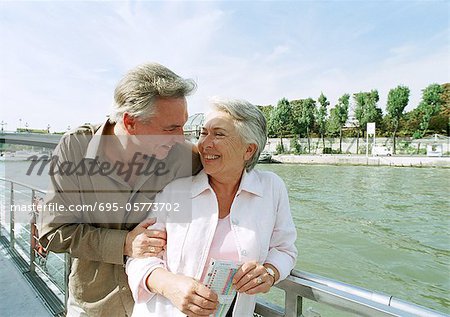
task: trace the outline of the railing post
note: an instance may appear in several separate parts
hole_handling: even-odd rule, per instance
[[[65,254],[65,278],[64,288],[65,294],[65,302],[64,304],[66,313],[67,313],[67,309],[69,293],[69,277],[71,269],[71,258],[70,254],[66,253]]]
[[[293,292],[286,292],[285,305],[285,317],[302,317],[302,297]]]
[[[10,191],[10,247],[14,249],[15,245],[15,241],[14,216],[14,186],[13,182],[11,182]]]
[[[35,255],[36,237],[35,232],[36,232],[35,228],[36,218],[36,213],[35,208],[38,206],[35,206],[35,191],[36,190],[32,189],[31,196],[32,216],[30,222],[30,272],[35,272]]]
[[[297,296],[297,316],[301,317],[303,316],[302,311],[303,313],[303,297],[299,296]]]

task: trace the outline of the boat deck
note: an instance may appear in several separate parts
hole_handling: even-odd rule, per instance
[[[37,295],[35,291],[31,288],[29,284],[15,266],[9,254],[3,245],[0,243],[0,284],[4,287],[0,287],[0,310],[2,316],[32,316],[43,317],[52,316],[46,308],[44,304]]]

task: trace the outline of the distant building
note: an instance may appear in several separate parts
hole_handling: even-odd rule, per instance
[[[204,113],[198,113],[189,117],[186,123],[183,128],[184,128],[184,134],[187,138],[195,141],[200,137],[201,129],[203,126],[205,121],[205,117]]]

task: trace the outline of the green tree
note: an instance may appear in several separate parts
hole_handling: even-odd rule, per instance
[[[386,109],[388,113],[390,121],[393,126],[394,130],[392,135],[393,139],[393,153],[396,154],[396,135],[398,128],[400,120],[403,116],[403,112],[409,101],[410,90],[408,87],[399,85],[395,88],[391,89],[388,94],[388,97]]]
[[[441,109],[440,113],[448,119],[450,120],[450,83],[446,83],[442,85],[443,91],[441,95],[441,97],[443,104],[441,105]]]
[[[418,109],[421,114],[421,121],[419,125],[419,129],[414,133],[413,138],[421,138],[425,136],[427,132],[431,118],[440,111],[440,108],[443,103],[442,95],[444,91],[443,87],[438,84],[431,84],[425,88],[422,92],[422,100],[419,105]]]
[[[318,103],[321,105],[316,109],[316,120],[320,136],[321,136],[322,142],[323,144],[323,148],[325,148],[325,137],[324,137],[326,130],[327,115],[328,113],[327,109],[330,104],[330,103],[327,98],[323,93],[321,93],[318,99]]]
[[[310,146],[310,132],[315,123],[315,119],[314,115],[316,102],[311,98],[306,98],[308,99],[296,100],[291,101],[294,118],[293,123],[293,131],[300,136],[305,133],[308,141],[308,152],[309,154],[311,149]]]
[[[327,135],[331,137],[335,137],[339,135],[340,128],[339,125],[338,115],[337,111],[336,106],[334,108],[330,109],[330,115],[327,121],[326,126],[327,131]]]
[[[331,111],[330,117],[330,121],[329,130],[338,130],[339,132],[340,143],[339,148],[339,152],[342,153],[342,144],[343,128],[348,120],[349,104],[350,94],[345,94],[339,98],[338,103]]]
[[[419,128],[421,117],[419,110],[416,108],[408,112],[406,112],[400,120],[400,128],[398,133],[399,135],[408,136],[412,136]]]
[[[450,83],[446,83],[441,85],[443,89],[441,96],[442,104],[441,104],[439,112],[433,116],[430,120],[429,127],[428,126],[429,131],[433,130],[436,133],[442,134],[450,136]]]
[[[353,95],[355,103],[355,116],[359,123],[358,129],[357,142],[357,153],[359,153],[359,137],[362,130],[363,136],[367,126],[367,122],[374,122],[380,124],[382,120],[382,110],[376,106],[379,99],[379,95],[377,90],[373,90],[369,92],[360,92]]]
[[[284,152],[283,137],[284,136],[291,133],[292,129],[292,108],[290,102],[286,98],[282,98],[282,99],[278,101],[277,106],[272,110],[271,117],[271,124],[273,127],[275,133],[280,137],[281,145],[281,151]]]
[[[298,119],[300,118],[302,110],[302,104],[303,100],[301,99],[297,99],[299,100],[291,100],[290,105],[291,103],[293,119],[292,122],[293,126],[292,127],[292,132],[296,134],[298,134],[299,138],[300,138],[305,134],[306,130],[303,126],[301,126]]]
[[[274,108],[272,105],[269,105],[265,106],[258,106],[258,107],[261,111],[266,119],[267,125],[268,134],[270,135],[274,135],[275,134],[274,129],[272,124],[272,120],[271,116]]]

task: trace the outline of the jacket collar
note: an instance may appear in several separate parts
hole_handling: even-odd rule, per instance
[[[253,170],[249,172],[244,170],[238,190],[235,196],[237,196],[243,191],[262,197],[263,195],[263,187],[258,173]],[[191,196],[192,198],[197,196],[203,192],[208,189],[212,191],[213,190],[209,183],[208,176],[203,169],[197,175],[193,177],[192,184]]]
[[[102,154],[101,147],[100,147],[102,139],[103,139],[102,136],[104,132],[106,126],[110,124],[108,118],[95,132],[95,133],[89,142],[87,148],[85,156],[86,159],[96,159],[97,155],[99,158]]]

